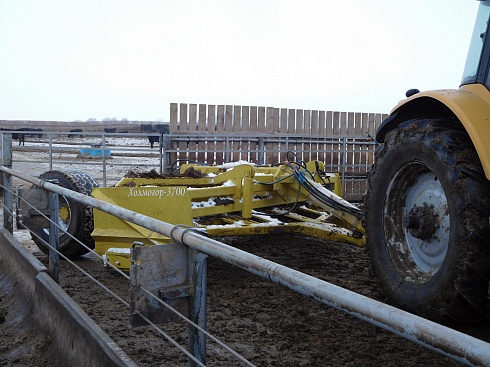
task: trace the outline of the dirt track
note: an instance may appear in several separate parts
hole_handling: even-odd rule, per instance
[[[208,262],[208,325],[209,331],[257,366],[458,366],[456,362],[369,324],[244,271],[210,258]],[[318,239],[282,234],[256,237],[223,239],[229,244],[373,298],[386,301],[370,271],[368,259],[364,249],[333,243],[326,243]],[[159,335],[148,327],[137,328],[132,330],[128,328],[128,310],[67,263],[63,261],[61,271],[61,285],[82,307],[122,348],[125,352],[141,366],[186,366],[186,358]],[[128,282],[121,276],[103,268],[100,263],[90,257],[85,257],[76,262],[122,297],[128,299]],[[59,359],[49,362],[40,358],[43,354],[52,359],[54,354],[46,352],[47,339],[32,334],[32,338],[23,342],[27,345],[32,344],[30,351],[21,353],[17,357],[19,366],[64,365]],[[208,341],[208,366],[235,366],[244,365],[215,344]],[[164,325],[164,330],[186,346],[187,326],[180,322]],[[465,331],[490,341],[489,323],[467,327]],[[2,329],[0,343],[11,343],[12,336]],[[0,361],[9,366],[4,354],[0,354]],[[46,261],[44,254],[36,253],[42,261]]]

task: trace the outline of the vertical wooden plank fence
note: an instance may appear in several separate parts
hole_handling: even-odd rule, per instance
[[[242,125],[241,131],[244,132],[249,132],[250,130],[250,110],[249,106],[242,106],[242,116],[241,127]],[[246,160],[247,156],[246,152],[248,152],[250,148],[250,143],[248,140],[244,139],[240,141],[240,160]]]
[[[223,105],[218,105],[217,117],[216,136],[216,157],[215,164],[223,164],[224,160],[225,143],[222,139],[218,139],[218,137],[223,137],[224,135],[225,113],[225,109]]]
[[[387,115],[376,113],[367,113],[294,109],[254,106],[189,104],[171,103],[170,108],[170,156],[172,160],[191,161],[196,160],[203,163],[220,165],[227,162],[240,160],[260,164],[279,164],[288,159],[306,162],[310,160],[324,161],[326,172],[337,172],[341,174],[344,196],[349,200],[360,200],[367,187],[367,173],[373,164],[374,158],[375,143],[368,135],[374,136],[376,130]]]
[[[266,112],[266,132],[274,134],[279,132],[279,113],[277,108],[267,107]],[[269,143],[267,138],[264,142],[266,145],[271,147],[270,158],[271,162],[279,162],[279,144],[273,140],[273,136],[270,143]]]
[[[199,139],[198,147],[197,160],[200,162],[204,162],[209,160],[214,161],[214,156],[212,159],[208,155],[208,153],[212,153],[214,151],[208,152],[206,149],[206,145],[204,141],[200,140]],[[197,130],[200,131],[206,131],[206,125],[207,121],[206,117],[206,105],[204,104],[200,104],[199,107],[198,123]]]

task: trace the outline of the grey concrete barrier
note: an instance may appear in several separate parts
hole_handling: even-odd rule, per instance
[[[47,272],[47,268],[15,239],[15,237],[3,227],[0,227],[0,270],[5,271],[17,280],[19,288],[16,289],[23,293],[23,296],[29,296],[34,294],[37,274],[41,272]]]
[[[129,358],[119,347],[63,290],[47,273],[47,268],[26,249],[20,244],[18,240],[4,228],[0,226],[0,272],[6,274],[16,282],[15,296],[24,298],[34,309],[34,317],[40,329],[47,331],[51,335],[60,354],[64,356],[67,365],[74,366],[120,366],[137,367],[136,363]]]
[[[73,366],[77,365],[82,366],[137,366],[119,347],[63,290],[46,272],[42,272],[37,275],[35,295],[37,305],[36,309],[37,315],[42,327],[52,330],[60,345],[60,349],[64,351],[67,364]]]

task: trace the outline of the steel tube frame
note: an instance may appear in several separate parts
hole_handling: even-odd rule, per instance
[[[59,216],[59,195],[55,192],[50,192],[49,195],[50,220],[49,235],[49,265],[48,269],[51,277],[56,283],[59,283],[59,255],[58,251],[59,247],[59,229],[57,225]]]
[[[151,230],[165,235],[200,252],[213,256],[233,265],[287,287],[297,292],[312,298],[322,303],[347,313],[460,362],[472,366],[490,366],[490,344],[473,337],[404,311],[284,266],[232,247],[218,241],[203,236],[191,228],[185,228],[164,222],[61,187],[15,171],[6,167],[0,167],[1,171],[70,198]]]
[[[189,251],[189,271],[188,278],[191,279],[195,290],[191,298],[191,302],[189,312],[189,319],[206,331],[207,327],[207,255],[191,249]],[[188,327],[188,350],[198,361],[205,365],[207,356],[206,345],[206,335],[190,324]],[[188,367],[195,367],[198,365],[190,359],[188,361]]]
[[[4,209],[3,212],[4,216],[3,223],[4,228],[11,233],[13,233],[13,189],[12,176],[4,172],[2,174],[2,183],[4,187],[3,194],[3,205]],[[12,134],[3,134],[1,144],[2,142],[2,164],[8,168],[12,168]]]

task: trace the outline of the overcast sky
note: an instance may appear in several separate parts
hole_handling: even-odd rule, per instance
[[[0,119],[72,121],[113,117],[134,120],[169,120],[170,102],[189,103],[248,105],[340,111],[388,113],[409,88],[430,89],[457,88],[460,82],[478,4],[477,0],[317,0],[248,0],[242,1],[218,0],[0,0]]]

